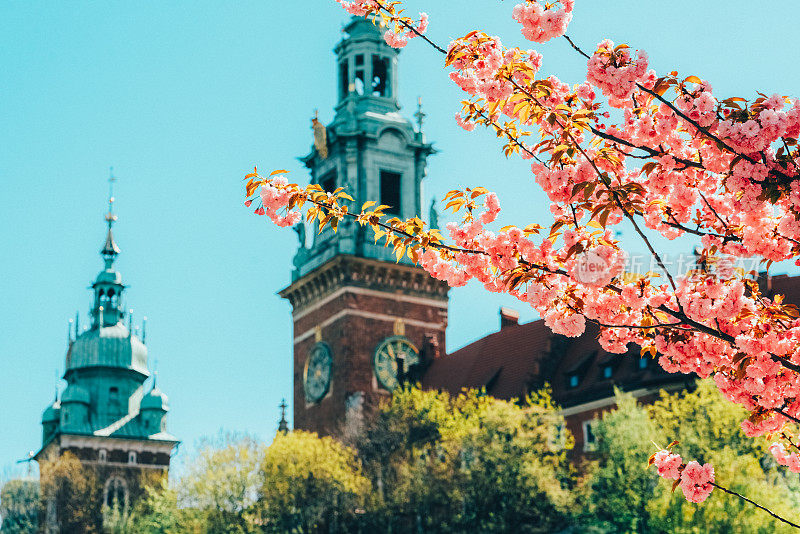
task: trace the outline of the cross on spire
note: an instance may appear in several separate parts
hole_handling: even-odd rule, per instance
[[[287,405],[284,398],[282,401],[279,407],[281,410],[281,418],[279,424],[278,431],[282,433],[287,433],[289,429],[288,428],[288,423],[285,416]]]
[[[109,170],[109,192],[108,203],[109,205],[108,212],[105,217],[108,224],[109,228],[113,225],[113,222],[117,220],[117,216],[113,212],[113,204],[115,200],[113,193],[113,189],[114,183],[116,179],[113,174],[113,165]]]

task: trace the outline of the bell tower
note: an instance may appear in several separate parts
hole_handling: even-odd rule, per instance
[[[407,258],[397,262],[391,249],[375,243],[373,231],[347,219],[339,224],[337,233],[327,226],[321,233],[298,224],[299,248],[293,263],[292,284],[279,293],[293,305],[294,337],[294,428],[340,435],[356,428],[362,412],[389,394],[399,381],[421,371],[444,347],[447,318],[447,284],[434,279]],[[421,132],[421,119],[417,128],[401,114],[397,94],[398,50],[386,45],[378,28],[366,19],[354,17],[345,28],[345,36],[335,48],[338,98],[333,122],[326,127],[313,118],[314,144],[310,153],[302,159],[311,174],[311,181],[329,192],[341,186],[355,199],[352,210],[371,200],[390,206],[389,215],[404,218],[422,215],[422,183],[426,173],[426,159],[436,151]]]

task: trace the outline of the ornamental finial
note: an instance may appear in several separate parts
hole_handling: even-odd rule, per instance
[[[422,132],[423,122],[427,114],[423,112],[422,107],[422,99],[420,95],[418,98],[418,103],[417,110],[414,116],[417,119],[418,131],[420,134]]]
[[[113,186],[116,179],[113,174],[113,167],[110,167],[109,178],[109,186],[108,211],[105,217],[108,227],[106,240],[102,249],[101,254],[106,262],[106,269],[110,269],[117,254],[121,251],[113,239],[112,226],[117,218],[113,211],[114,196],[113,195]]]

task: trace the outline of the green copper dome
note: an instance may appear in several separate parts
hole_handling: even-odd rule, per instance
[[[55,401],[54,403],[47,407],[43,413],[42,418],[42,423],[57,422],[60,420],[60,405],[58,401]]]
[[[142,400],[140,408],[142,411],[147,410],[160,410],[165,412],[169,410],[168,403],[168,397],[155,386]]]
[[[90,404],[91,399],[88,391],[82,387],[75,384],[70,384],[64,391],[61,397],[61,404],[75,403]]]
[[[91,367],[110,367],[123,368],[138,372],[146,376],[150,374],[147,369],[147,347],[120,322],[111,326],[103,326],[91,329],[81,334],[71,345],[68,352],[66,362],[67,374],[72,370]]]
[[[118,271],[112,270],[104,270],[99,273],[95,282],[95,284],[105,284],[122,285],[122,279],[121,275]]]

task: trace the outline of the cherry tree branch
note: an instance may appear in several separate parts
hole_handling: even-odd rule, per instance
[[[690,124],[698,131],[708,138],[712,140],[732,154],[748,161],[753,164],[760,162],[746,154],[742,154],[738,152],[718,137],[695,121],[690,118],[671,103],[656,92],[638,83],[635,85],[642,91],[654,97],[667,106],[677,115]],[[769,173],[782,180],[790,182],[797,178],[786,174],[768,166]],[[569,36],[563,35],[572,47],[576,51],[587,59],[591,57],[573,42]]]

